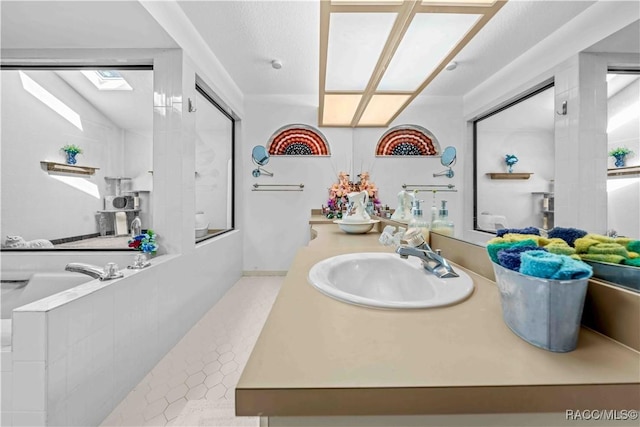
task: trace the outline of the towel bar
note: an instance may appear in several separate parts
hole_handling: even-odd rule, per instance
[[[254,183],[253,186],[252,191],[303,191],[304,187],[304,184],[266,184],[262,184]],[[262,188],[260,187],[276,187],[274,188]],[[289,187],[298,187],[296,188],[288,188]],[[287,188],[282,188],[286,186]]]

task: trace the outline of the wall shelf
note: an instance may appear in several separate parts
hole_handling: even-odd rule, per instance
[[[96,170],[99,170],[99,168],[87,166],[72,165],[61,163],[46,161],[40,161],[41,165],[49,172],[67,173],[71,174],[88,175],[94,175]]]
[[[520,179],[525,180],[530,178],[530,176],[534,173],[486,173],[486,175],[490,176],[491,179]]]
[[[608,169],[608,176],[640,176],[640,166],[630,166],[632,167],[627,167]]]

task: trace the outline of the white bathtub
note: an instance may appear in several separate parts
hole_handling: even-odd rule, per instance
[[[12,313],[14,309],[75,287],[92,279],[91,277],[79,273],[61,272],[40,272],[31,274],[6,272],[1,275],[0,282],[1,299],[0,310],[1,328],[2,332],[1,339],[1,343],[3,348],[7,347],[11,345],[11,331]]]

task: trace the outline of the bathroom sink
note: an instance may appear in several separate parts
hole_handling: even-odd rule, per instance
[[[399,255],[388,253],[354,253],[332,257],[319,262],[310,269],[308,277],[309,283],[322,293],[343,302],[370,307],[406,309],[437,307],[455,304],[467,298],[474,290],[473,280],[463,271],[456,269],[459,277],[441,279],[425,270],[418,258],[401,259]]]

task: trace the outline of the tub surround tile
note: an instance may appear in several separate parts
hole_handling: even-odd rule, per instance
[[[13,407],[13,395],[12,391],[13,387],[13,373],[9,371],[10,372],[2,372],[0,375],[0,379],[1,395],[0,406],[3,412],[7,411],[11,411]],[[6,424],[0,423],[0,425],[9,425],[11,424]]]
[[[15,412],[26,411],[45,411],[45,396],[46,392],[45,381],[45,362],[30,362],[14,361],[13,380],[13,408]],[[15,422],[15,414],[14,416],[14,424]]]
[[[17,411],[12,414],[13,427],[28,427],[41,426],[45,425],[45,412],[41,411],[19,412]]]
[[[14,361],[44,361],[46,358],[46,318],[45,313],[41,312],[18,311],[14,311],[13,316],[13,321],[12,348]]]

